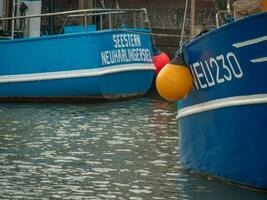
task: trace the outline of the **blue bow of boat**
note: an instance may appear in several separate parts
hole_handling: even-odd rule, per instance
[[[187,43],[183,49],[184,58],[186,63],[190,68],[194,81],[195,88],[186,99],[178,103],[178,111],[180,138],[180,153],[181,161],[185,167],[203,173],[247,185],[267,189],[267,163],[266,146],[267,136],[266,132],[267,94],[267,50],[267,12],[259,13],[230,23],[194,39]]]

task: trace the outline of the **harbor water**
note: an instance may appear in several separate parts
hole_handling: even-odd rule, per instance
[[[267,193],[249,190],[215,180],[204,178],[184,171],[179,163],[178,130],[176,104],[166,102],[155,94],[150,94],[143,97],[122,101],[80,104],[0,104],[0,199],[122,199],[139,200],[146,199],[163,200],[170,199],[193,200],[267,200]]]

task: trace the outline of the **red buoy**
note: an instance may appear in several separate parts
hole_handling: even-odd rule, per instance
[[[156,68],[155,73],[158,74],[163,67],[167,64],[169,63],[170,59],[168,55],[164,52],[160,52],[160,53],[153,56],[153,61]]]

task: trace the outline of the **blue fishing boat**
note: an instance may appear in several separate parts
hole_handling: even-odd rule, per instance
[[[185,168],[205,175],[214,177],[242,185],[264,189],[267,189],[267,156],[266,152],[267,130],[267,76],[267,12],[262,12],[229,23],[202,35],[192,39],[183,45],[181,53],[182,57],[174,59],[169,65],[173,67],[185,69],[191,73],[194,89],[190,92],[189,88],[182,96],[182,100],[178,101],[178,108],[179,132],[180,136],[179,143],[180,159],[182,164]],[[175,83],[190,84],[190,81],[180,82]],[[164,79],[160,73],[158,82]],[[183,79],[182,76],[176,79]],[[169,92],[173,89],[168,88]],[[169,70],[166,68],[165,73]],[[177,66],[181,64],[185,66]]]
[[[150,87],[153,80],[155,70],[152,59],[152,48],[150,30],[144,27],[146,13],[146,9],[87,9],[81,10],[55,13],[37,14],[25,16],[16,16],[0,19],[1,21],[8,20],[12,20],[12,28],[10,36],[0,41],[0,101],[6,101],[59,100],[67,99],[74,100],[93,99],[97,98],[114,99],[137,96],[145,94]],[[32,29],[33,35],[25,37],[16,38],[16,32],[13,25],[20,20],[39,20],[40,27],[40,17],[49,17],[59,15],[68,17],[58,35],[46,35],[40,36],[40,31],[36,33],[36,21],[29,22],[34,26]],[[124,23],[119,24],[112,21],[113,16],[120,18],[127,12],[132,13],[131,16],[138,16],[141,21],[139,27],[136,21],[133,28]],[[74,17],[84,19],[84,25],[68,25],[67,22]],[[98,24],[94,24],[88,25],[87,19],[90,17],[98,20]],[[138,14],[133,15],[133,11]]]

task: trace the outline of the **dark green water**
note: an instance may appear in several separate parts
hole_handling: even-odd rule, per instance
[[[261,193],[244,189],[213,180],[209,180],[189,174],[183,171],[179,163],[177,122],[175,118],[176,114],[176,105],[168,103],[154,95],[125,101],[90,104],[0,104],[0,199],[128,199],[133,200],[150,199],[159,200],[164,199],[201,200],[254,200],[267,199],[267,193]]]

